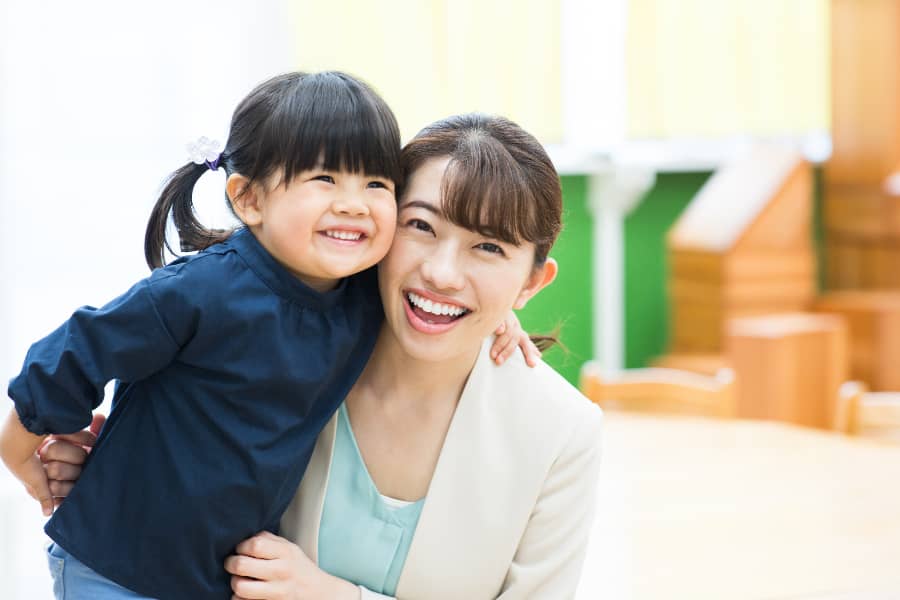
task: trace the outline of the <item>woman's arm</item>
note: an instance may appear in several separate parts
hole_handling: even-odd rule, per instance
[[[262,532],[240,543],[236,548],[237,554],[227,557],[224,568],[233,575],[231,585],[237,600],[302,600],[333,599],[360,600],[362,589],[344,580],[327,574],[311,561],[296,544],[268,532]]]
[[[503,600],[524,599],[553,599],[572,598],[576,590],[584,560],[596,505],[600,460],[600,439],[602,413],[592,405],[585,419],[579,420],[568,443],[551,468],[508,572],[499,598]]]

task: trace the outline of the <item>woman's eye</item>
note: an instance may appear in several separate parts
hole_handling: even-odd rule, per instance
[[[493,243],[487,242],[482,242],[475,247],[486,251],[490,253],[505,256],[505,253],[502,248],[498,245]]]
[[[421,231],[428,232],[433,232],[432,228],[426,221],[419,219],[414,219],[407,220],[406,226],[414,228]]]
[[[318,175],[312,178],[315,180],[321,181],[332,184],[335,183],[333,176],[321,174],[323,175]]]

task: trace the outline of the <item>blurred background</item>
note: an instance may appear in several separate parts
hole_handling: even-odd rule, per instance
[[[528,331],[558,330],[566,349],[549,351],[545,359],[610,412],[603,499],[580,598],[804,598],[897,597],[900,524],[887,505],[900,506],[900,458],[895,449],[847,438],[869,394],[900,391],[900,297],[900,174],[900,2],[893,0],[462,0],[186,2],[121,3],[109,0],[20,2],[0,0],[0,352],[0,370],[6,379],[17,374],[27,348],[83,304],[101,305],[147,274],[142,248],[145,221],[167,174],[187,161],[186,143],[204,135],[224,142],[232,108],[257,82],[282,71],[340,69],[364,78],[384,96],[398,116],[405,141],[434,119],[472,110],[508,115],[544,142],[562,177],[566,227],[553,253],[562,268],[556,283],[531,302],[520,317]],[[0,475],[0,597],[17,600],[51,598],[39,509],[4,470]],[[223,173],[204,174],[194,195],[199,214],[210,226],[231,224],[223,196]],[[753,495],[739,482],[753,481],[767,508],[781,503],[788,516],[753,519],[709,483],[736,477],[730,492]],[[865,510],[854,498],[824,506],[821,499],[873,487],[869,521],[837,536],[832,521]],[[833,455],[856,478],[843,485],[836,473],[807,474],[816,457]],[[796,539],[781,536],[812,503],[821,509]],[[770,472],[786,455],[810,458],[778,476]],[[715,535],[683,546],[690,522]],[[712,437],[688,456],[678,451],[704,435],[708,418]],[[694,479],[672,478],[687,462],[695,466]],[[759,535],[744,543],[735,527],[742,523]],[[746,462],[764,445],[772,462]],[[702,526],[708,511],[732,520]],[[746,554],[727,558],[724,546],[746,547]],[[795,429],[743,429],[782,422]],[[629,381],[646,397],[631,402]],[[700,421],[659,415],[697,413]],[[809,499],[800,506],[772,495]],[[847,382],[859,381],[850,405]],[[674,388],[674,401],[656,402]],[[821,487],[793,489],[802,480]],[[681,502],[684,512],[663,511]]]

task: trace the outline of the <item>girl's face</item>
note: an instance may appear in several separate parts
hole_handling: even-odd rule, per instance
[[[269,253],[299,279],[314,289],[322,291],[332,288],[340,279],[369,268],[382,259],[389,249],[396,225],[396,205],[393,182],[389,179],[344,171],[327,171],[323,169],[313,169],[298,173],[287,186],[282,182],[280,174],[267,186],[253,185],[233,203],[238,214]],[[232,199],[232,179],[241,175],[231,175],[228,184],[229,195]]]
[[[405,352],[415,359],[442,361],[463,357],[471,358],[485,338],[493,332],[513,307],[519,308],[555,276],[555,264],[551,260],[543,267],[534,269],[534,245],[528,241],[516,246],[452,224],[441,214],[441,182],[451,158],[439,157],[426,162],[410,175],[404,195],[399,204],[397,229],[391,250],[379,266],[379,284],[388,326]]]

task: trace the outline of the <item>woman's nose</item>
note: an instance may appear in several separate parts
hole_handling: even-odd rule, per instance
[[[426,282],[433,286],[435,290],[459,290],[464,287],[465,277],[458,252],[449,244],[437,246],[422,262],[422,275]]]

